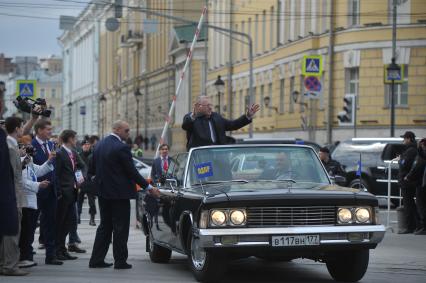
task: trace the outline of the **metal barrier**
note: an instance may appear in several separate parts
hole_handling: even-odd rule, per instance
[[[387,164],[388,179],[378,179],[376,180],[377,182],[386,183],[388,184],[387,188],[388,188],[387,196],[379,195],[375,197],[382,198],[386,198],[387,200],[387,214],[386,229],[388,229],[394,232],[392,227],[390,225],[391,221],[390,220],[390,213],[391,199],[399,199],[399,206],[401,206],[401,202],[402,198],[401,196],[401,192],[399,189],[399,196],[392,196],[391,193],[391,184],[394,183],[398,183],[398,180],[394,180],[391,175],[392,171],[392,164],[398,164],[398,159],[396,158],[391,160],[387,160],[383,161]],[[377,167],[380,169],[384,169],[387,167],[381,167],[383,168]],[[392,223],[397,223],[397,221],[392,221]]]

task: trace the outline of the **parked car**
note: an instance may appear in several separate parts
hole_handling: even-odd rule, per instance
[[[135,158],[133,158],[133,163],[134,161],[135,166],[138,171],[145,179],[149,178],[151,171],[151,166],[142,161]]]
[[[340,162],[346,171],[347,186],[349,187],[362,189],[376,195],[382,195],[386,196],[388,193],[387,183],[383,182],[378,182],[377,180],[388,180],[388,165],[384,160],[392,160],[398,155],[402,153],[405,147],[402,143],[402,138],[352,138],[354,139],[344,141],[339,144],[331,154],[332,158]],[[391,193],[394,197],[399,195],[399,189],[397,183],[392,183],[391,189]],[[398,164],[392,165],[391,175],[393,179],[397,179],[398,169]],[[358,165],[357,164],[361,157],[361,177],[357,176]],[[397,205],[397,200],[393,198],[392,202]]]
[[[152,262],[159,263],[168,262],[173,251],[188,255],[188,265],[199,282],[217,282],[231,260],[253,256],[263,260],[286,261],[301,257],[324,262],[334,280],[355,282],[362,278],[368,267],[370,249],[374,249],[384,236],[385,227],[377,222],[378,200],[372,194],[356,189],[340,187],[332,184],[317,154],[311,147],[299,145],[266,145],[256,144],[199,147],[173,157],[170,163],[165,185],[160,187],[160,198],[156,199],[149,195],[141,198],[144,209],[140,219],[146,239],[146,248]],[[240,166],[242,160],[248,160],[247,166]],[[264,161],[255,159],[263,155]]]
[[[244,139],[237,139],[236,142],[238,144],[295,144],[306,145],[310,146],[317,152],[319,151],[320,147],[317,143],[297,138],[248,138]]]

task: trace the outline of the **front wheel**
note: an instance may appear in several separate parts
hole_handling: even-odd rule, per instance
[[[154,242],[151,232],[146,237],[146,243],[151,261],[155,263],[166,263],[170,260],[172,252],[171,250],[156,244]]]
[[[225,259],[216,252],[211,250],[206,250],[200,247],[200,243],[199,239],[194,236],[190,231],[187,242],[188,252],[188,262],[189,266],[197,281],[202,282],[218,282],[223,274],[225,270]]]
[[[360,280],[364,275],[368,267],[369,259],[369,249],[363,250],[351,251],[329,254],[326,260],[326,265],[329,272],[333,279],[337,281],[346,282],[356,282]]]

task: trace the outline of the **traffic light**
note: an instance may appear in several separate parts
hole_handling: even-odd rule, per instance
[[[353,125],[354,121],[355,101],[355,96],[353,95],[346,95],[343,99],[344,102],[343,111],[339,112],[337,116],[337,117],[339,121],[339,125]]]

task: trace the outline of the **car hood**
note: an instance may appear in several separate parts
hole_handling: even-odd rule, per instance
[[[255,182],[249,183],[216,184],[204,186],[205,195],[204,202],[209,203],[235,202],[244,206],[257,205],[308,205],[349,205],[361,203],[377,206],[377,201],[376,197],[367,192],[364,192],[357,189],[349,188],[333,185],[319,185],[312,187],[312,184],[305,187],[299,184],[291,184],[291,186],[283,182],[276,183],[268,182]]]

